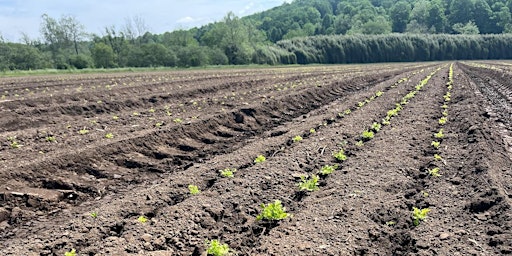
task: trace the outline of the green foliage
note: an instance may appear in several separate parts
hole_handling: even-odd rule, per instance
[[[256,220],[270,220],[270,221],[286,219],[286,218],[290,217],[290,214],[286,213],[286,209],[282,205],[280,200],[275,200],[274,203],[269,203],[268,205],[262,204],[259,206],[262,208],[262,212],[256,217]]]
[[[333,173],[339,166],[337,165],[327,165],[323,166],[320,170],[319,173],[323,175],[328,175]]]
[[[178,123],[178,124],[183,123],[183,120],[180,118],[177,118],[173,119],[173,122]]]
[[[89,131],[89,130],[85,129],[87,128],[82,128],[84,129],[79,130],[79,134],[84,135],[90,132]]]
[[[447,117],[444,116],[440,118],[438,122],[440,122],[438,123],[442,125],[446,124],[447,120],[448,120]]]
[[[266,160],[265,156],[261,155],[260,155],[256,157],[254,161],[254,163],[262,163],[266,161]]]
[[[444,129],[440,129],[439,132],[435,133],[434,136],[436,138],[440,139],[444,138],[444,134],[443,133]]]
[[[319,178],[318,176],[314,175],[313,175],[309,178],[309,180],[307,176],[301,176],[301,182],[299,182],[298,186],[300,190],[301,191],[306,190],[312,192],[310,191],[315,191],[319,190],[318,184]]]
[[[354,144],[358,147],[360,147],[364,146],[364,142],[362,140],[358,140],[360,141],[356,142],[356,144]]]
[[[434,160],[438,161],[442,161],[443,160],[441,156],[438,154],[434,154]]]
[[[382,126],[380,123],[374,122],[371,127],[371,129],[375,132],[379,132]]]
[[[339,161],[343,161],[347,160],[347,155],[346,157],[345,153],[343,149],[341,149],[333,155],[335,159],[336,158]]]
[[[367,131],[369,130],[365,131],[364,131],[361,136],[363,140],[363,141],[367,141],[373,139],[374,137],[374,132],[372,131]]]
[[[89,215],[93,218],[97,218],[98,217],[98,213],[96,212],[91,212]]]
[[[292,139],[294,143],[295,142],[299,142],[303,140],[304,139],[300,136],[298,135],[296,136]]]
[[[436,149],[439,149],[441,142],[436,141],[432,141],[431,145]]]
[[[429,174],[430,175],[434,177],[440,177],[441,175],[439,173],[440,169],[436,167],[437,168],[430,169],[428,170]]]
[[[110,139],[114,138],[114,135],[111,133],[107,133],[105,136],[105,138]]]
[[[420,224],[420,221],[424,221],[427,217],[428,212],[430,212],[430,209],[428,208],[421,209],[414,207],[413,208],[413,215],[412,213],[413,223],[416,227],[417,226]]]
[[[316,133],[316,130],[313,128],[311,128],[309,132],[312,134]]]
[[[142,223],[146,223],[148,220],[148,218],[144,216],[139,216],[137,220],[138,222]]]
[[[208,241],[207,239],[206,243],[207,249],[206,251],[207,255],[218,256],[225,256],[230,254],[231,250],[227,244],[221,244],[219,240],[213,239],[215,240]]]
[[[76,250],[74,249],[70,250],[72,251],[67,252],[66,251],[64,255],[67,256],[76,256]]]
[[[238,170],[235,169],[227,168],[223,170],[220,170],[220,174],[224,177],[230,178],[234,177],[234,173]]]
[[[190,185],[188,186],[189,192],[192,195],[196,195],[200,193],[201,192],[198,187],[199,186],[194,185]]]

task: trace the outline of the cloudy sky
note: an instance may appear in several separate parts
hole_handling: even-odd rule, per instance
[[[126,18],[142,17],[152,33],[161,33],[178,29],[186,29],[222,19],[230,10],[239,16],[243,16],[262,11],[280,5],[291,0],[86,0],[82,1],[70,0],[0,0],[0,34],[5,40],[19,42],[21,31],[27,34],[32,38],[39,38],[39,28],[41,21],[41,15],[45,13],[52,17],[57,19],[64,15],[75,16],[86,28],[88,32],[100,34],[106,26],[115,26],[120,29],[125,23]]]

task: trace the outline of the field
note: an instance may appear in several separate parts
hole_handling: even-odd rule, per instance
[[[0,255],[62,255],[75,249],[77,255],[206,255],[207,241],[217,240],[228,245],[235,255],[512,255],[512,62],[416,63],[219,70],[174,71],[15,77],[0,79]],[[262,207],[280,200],[288,215],[281,214],[282,220],[259,218]]]

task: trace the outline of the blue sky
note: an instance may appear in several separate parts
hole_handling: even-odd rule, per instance
[[[76,17],[78,21],[86,27],[87,32],[101,34],[105,27],[113,25],[120,29],[125,23],[125,19],[137,16],[142,18],[152,33],[161,33],[178,29],[186,29],[222,19],[230,10],[239,16],[243,16],[262,11],[280,5],[291,0],[187,0],[183,1],[171,0],[88,0],[81,1],[71,0],[0,0],[0,34],[5,40],[19,42],[21,32],[28,34],[32,39],[40,37],[39,28],[41,21],[41,15],[45,13],[52,17],[57,19],[64,15],[71,15]]]

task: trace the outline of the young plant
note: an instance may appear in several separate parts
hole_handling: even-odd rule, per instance
[[[198,186],[193,185],[189,185],[188,188],[191,195],[196,195],[200,193],[200,189],[199,191]]]
[[[89,131],[89,130],[85,129],[87,128],[82,128],[84,129],[79,130],[79,134],[84,135],[90,132]]]
[[[266,160],[265,156],[261,155],[259,155],[259,157],[258,155],[254,161],[254,163],[262,163],[266,161]]]
[[[379,132],[382,126],[380,123],[374,122],[371,127],[371,129],[375,132]]]
[[[111,133],[107,133],[105,136],[105,138],[110,139],[114,138],[114,135]]]
[[[383,92],[379,91],[377,92],[376,92],[375,96],[378,97],[382,96],[383,94]]]
[[[338,165],[327,165],[323,166],[319,172],[322,175],[328,175],[333,173],[338,167]]]
[[[66,252],[65,251],[65,256],[76,256],[76,250],[74,249],[70,250],[72,251]]]
[[[221,244],[219,240],[212,240],[210,241],[206,240],[207,252],[206,250],[207,255],[218,256],[225,256],[230,254],[231,250],[227,244]]]
[[[438,123],[442,125],[446,124],[447,120],[447,117],[444,116],[440,118],[438,122],[440,122]]]
[[[316,133],[316,130],[313,128],[311,128],[309,132],[312,134]]]
[[[93,218],[97,218],[98,217],[98,213],[96,212],[91,212],[89,215]]]
[[[413,222],[414,226],[418,226],[420,223],[420,221],[424,221],[427,217],[428,212],[430,212],[430,209],[428,208],[421,209],[414,207],[413,208],[413,216],[412,214]]]
[[[270,203],[266,205],[262,203],[260,206],[262,208],[262,212],[256,217],[256,220],[263,220],[263,219],[272,221],[285,219],[291,215],[287,213],[286,214],[286,209],[282,205],[280,200],[275,200],[274,203]]]
[[[434,137],[438,139],[440,139],[444,138],[443,129],[440,129],[439,132],[434,134]]]
[[[180,118],[175,118],[177,119],[173,119],[173,122],[177,123],[181,123],[184,121]]]
[[[238,170],[234,169],[227,168],[223,170],[220,170],[221,175],[224,177],[230,178],[234,177],[234,173]]]
[[[442,161],[443,160],[441,156],[438,154],[434,154],[434,160],[438,161]]]
[[[348,109],[344,111],[344,114],[347,115],[351,114],[351,110],[349,109]]]
[[[358,147],[360,147],[364,146],[364,142],[361,140],[360,140],[354,144]]]
[[[373,131],[369,131],[367,130],[362,133],[362,137],[363,141],[368,141],[374,138],[374,133]]]
[[[11,148],[16,149],[20,148],[21,146],[17,141],[13,140],[12,141],[10,144]]]
[[[312,192],[310,191],[315,191],[319,190],[318,184],[319,178],[318,176],[314,175],[313,174],[309,180],[307,176],[301,176],[301,182],[299,182],[298,186],[300,190],[301,191],[306,190]]]
[[[441,142],[436,141],[432,141],[431,145],[436,149],[439,149],[440,145]]]
[[[292,139],[294,143],[295,142],[299,142],[303,140],[303,138],[299,135],[296,136]]]
[[[143,216],[139,216],[137,220],[141,223],[146,223],[148,221],[147,217]]]
[[[113,116],[113,118],[112,116],[113,120],[118,120],[120,118],[117,116]]]
[[[338,152],[333,155],[338,161],[343,161],[347,160],[347,156],[345,154],[343,149],[340,149]]]
[[[56,142],[56,138],[53,136],[48,136],[45,138],[47,142]]]
[[[439,168],[435,167],[437,168],[429,169],[428,171],[431,176],[436,177],[440,177],[441,175],[440,173],[439,175],[439,170],[440,172]]]

